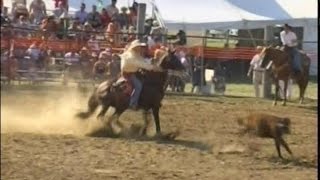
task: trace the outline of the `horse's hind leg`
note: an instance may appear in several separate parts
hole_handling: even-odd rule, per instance
[[[288,80],[284,80],[284,86],[283,93],[284,97],[282,105],[285,106],[286,105],[287,97],[287,92]]]
[[[279,94],[279,87],[280,89],[279,84],[279,80],[276,80],[275,83],[275,96],[273,104],[274,106],[277,105],[277,102]]]
[[[302,104],[303,104],[305,91],[307,86],[308,82],[307,80],[301,80],[298,82],[300,94],[299,97],[299,101],[300,99],[299,103]]]
[[[156,131],[157,135],[161,134],[160,120],[159,117],[159,108],[158,107],[156,108],[152,108],[152,110],[153,114],[156,127]]]

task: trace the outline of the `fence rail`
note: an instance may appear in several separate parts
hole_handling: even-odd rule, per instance
[[[203,46],[197,46],[191,45],[186,47],[188,53],[198,56],[203,56],[207,59],[220,59],[227,60],[225,59],[236,60],[238,59],[243,60],[250,60],[255,53],[254,51],[254,47],[230,47],[226,48],[208,47],[202,47],[206,44],[201,45]],[[49,48],[55,51],[60,51],[62,52],[74,50],[79,51],[83,46],[87,45],[87,42],[78,39],[76,40],[43,40],[39,38],[15,38],[1,37],[1,49],[9,49],[13,45],[18,48],[28,48],[34,41],[41,42]],[[106,41],[104,36],[107,34],[103,31],[95,31],[85,32],[81,30],[73,31],[71,32],[75,33],[87,33],[100,36],[102,40],[97,40],[98,44],[101,49],[108,47],[112,47],[115,52],[119,52],[123,50],[125,43],[123,42],[116,46],[111,44]],[[196,35],[188,35],[187,38],[190,39],[197,39],[202,41],[215,40],[226,40],[226,38],[224,37],[200,36]],[[266,44],[266,41],[263,39],[241,38],[237,37],[232,37],[228,40],[237,41],[241,40],[244,41],[260,41]],[[39,32],[39,29],[26,28],[18,27],[10,27],[13,31],[17,29],[18,30],[25,30],[31,32]],[[143,34],[122,32],[114,33],[114,34],[122,36],[131,35],[133,34],[137,36]],[[298,41],[304,44],[306,43],[310,44],[312,43],[317,44],[317,41]],[[173,35],[163,34],[160,36],[164,36],[167,38]],[[314,54],[316,53],[310,52],[306,52],[310,54]]]

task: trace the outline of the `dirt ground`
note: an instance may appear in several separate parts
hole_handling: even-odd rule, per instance
[[[93,115],[89,121],[81,121],[73,117],[75,113],[86,108],[87,95],[75,92],[25,91],[13,91],[2,91],[1,98],[1,179],[30,179],[34,180],[61,179],[87,180],[104,179],[143,179],[188,179],[210,180],[215,179],[223,180],[270,179],[299,179],[308,180],[317,178],[317,100],[306,99],[306,104],[299,106],[296,101],[290,103],[285,107],[281,106],[273,107],[271,101],[251,98],[232,98],[222,97],[202,98],[171,96],[167,96],[163,102],[160,116],[162,129],[165,133],[179,129],[181,133],[174,141],[141,140],[127,137],[113,138],[107,138],[90,137],[83,135],[99,124]],[[273,140],[256,138],[248,135],[241,136],[235,118],[259,111],[289,117],[292,121],[292,134],[285,137],[295,157],[290,157],[283,148],[282,152],[286,160],[279,160],[275,149]],[[141,112],[128,111],[119,119],[128,127],[134,123],[143,123]],[[148,136],[154,135],[154,124],[148,130]]]

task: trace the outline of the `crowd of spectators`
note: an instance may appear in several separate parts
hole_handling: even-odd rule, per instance
[[[18,3],[14,3],[10,14],[7,8],[3,6],[1,13],[1,25],[9,21],[15,30],[13,36],[26,37],[25,35],[41,37],[39,38],[52,40],[75,39],[83,41],[88,41],[92,34],[99,37],[99,39],[104,40],[113,45],[118,46],[130,42],[135,39],[137,18],[137,13],[138,3],[134,2],[131,7],[123,7],[119,10],[117,7],[117,0],[112,0],[111,4],[98,11],[97,6],[93,5],[89,10],[85,3],[81,3],[80,10],[72,13],[68,11],[68,6],[64,0],[56,0],[56,5],[55,10],[47,11],[45,2],[41,0],[33,0],[28,9],[24,4]],[[147,17],[144,34],[146,39],[150,38],[156,41],[161,40],[161,36],[164,32],[157,21]]]
[[[117,0],[112,0],[110,5],[103,8],[99,11],[95,4],[88,11],[85,3],[81,3],[79,10],[73,13],[69,12],[69,8],[66,0],[55,0],[55,9],[52,11],[48,11],[44,0],[33,0],[28,8],[23,4],[14,2],[10,14],[8,8],[1,5],[1,37],[21,39],[35,38],[43,41],[34,41],[27,49],[11,47],[5,51],[1,51],[1,60],[2,68],[1,72],[7,72],[6,76],[10,76],[14,78],[17,69],[37,71],[56,69],[57,65],[61,65],[62,69],[69,72],[79,72],[70,74],[85,79],[93,78],[96,79],[115,78],[120,70],[120,52],[113,52],[113,47],[122,47],[128,44],[137,38],[136,26],[137,24],[137,13],[138,3],[134,2],[130,7],[125,7],[117,8]],[[145,17],[145,31],[143,37],[148,46],[145,49],[145,59],[150,62],[153,55],[154,50],[163,46],[162,39],[164,32],[162,28],[157,21],[150,17]],[[45,42],[61,41],[68,40],[81,45],[81,49],[76,49],[61,51],[57,52],[49,47]],[[186,44],[185,32],[179,31],[176,37],[175,44],[180,45]],[[186,55],[177,51],[177,56],[179,56],[188,69],[189,63],[186,59]]]
[[[63,58],[68,67],[72,69],[74,64],[78,64],[88,77],[89,72],[96,74],[107,74],[114,75],[116,70],[113,71],[111,67],[116,67],[115,63],[119,61],[119,55],[112,51],[112,47],[118,47],[124,44],[127,44],[137,38],[136,33],[137,13],[138,3],[134,2],[131,7],[123,7],[119,10],[117,7],[117,0],[112,0],[110,4],[98,11],[97,6],[93,5],[88,11],[85,3],[81,3],[80,10],[72,13],[68,11],[68,3],[64,0],[55,0],[55,9],[52,11],[47,11],[44,0],[33,0],[29,7],[21,3],[14,2],[12,8],[11,13],[9,13],[8,8],[1,5],[1,37],[28,38],[32,37],[47,41],[70,40],[81,45],[81,50],[71,50],[71,52],[55,52],[43,43],[36,42],[32,43],[28,49],[11,48],[9,52],[2,53],[1,62],[5,61],[9,56],[3,57],[9,53],[11,58],[15,58],[20,69],[26,69],[34,67],[40,70],[48,68],[51,64],[58,63],[51,59]],[[144,37],[148,43],[148,48],[159,48],[161,45],[161,37],[162,29],[157,21],[147,17],[146,21]],[[152,54],[148,54],[148,49],[145,55],[151,58]],[[23,62],[28,60],[28,64]],[[103,42],[106,46],[102,47]]]

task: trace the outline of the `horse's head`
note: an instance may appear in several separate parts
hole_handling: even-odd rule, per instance
[[[268,65],[271,60],[270,53],[270,49],[273,47],[269,46],[268,47],[264,47],[260,53],[260,57],[262,58],[261,67],[264,68]]]
[[[179,59],[175,54],[175,51],[173,51],[167,50],[167,55],[161,63],[160,65],[163,69],[168,70],[185,70],[185,68],[182,63]]]
[[[261,67],[264,68],[268,65],[270,61],[272,61],[274,65],[282,65],[282,64],[287,62],[288,61],[287,54],[283,51],[278,48],[275,48],[271,46],[267,46],[269,47],[264,47],[260,54],[261,59],[262,57]]]

